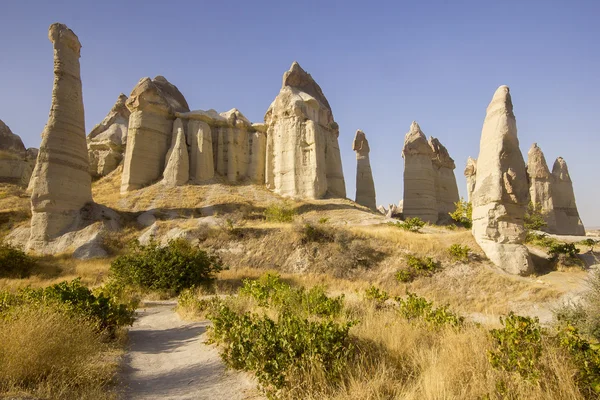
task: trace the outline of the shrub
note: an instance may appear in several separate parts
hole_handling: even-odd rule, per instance
[[[192,247],[188,242],[182,239],[170,241],[167,247],[159,247],[155,242],[145,246],[137,244],[131,253],[120,256],[111,263],[110,270],[114,278],[124,284],[138,287],[143,289],[171,291],[177,294],[183,290],[197,285],[206,284],[213,280],[216,273],[222,270],[222,265],[220,259],[200,249]]]
[[[419,276],[431,276],[440,269],[440,263],[429,257],[419,257],[412,255],[407,255],[405,258],[409,268],[397,271],[395,277],[400,282],[410,282]]]
[[[579,250],[574,243],[553,243],[548,246],[548,252],[552,257],[556,257],[562,254],[566,255],[568,257],[572,258],[576,258],[576,256],[579,252]]]
[[[201,299],[197,297],[195,288],[191,288],[182,290],[177,299],[177,312],[181,315],[195,317],[201,317],[203,318],[220,304],[220,299],[216,295],[207,299]]]
[[[542,211],[542,207],[540,203],[534,204],[531,202],[529,202],[524,218],[524,225],[525,229],[530,230],[539,230],[547,225],[545,219],[545,215]]]
[[[374,301],[378,306],[382,306],[389,298],[389,296],[387,292],[381,289],[380,289],[373,285],[372,285],[367,289],[365,291],[365,298],[368,300]]]
[[[501,318],[501,322],[505,328],[491,330],[490,333],[494,342],[494,348],[488,352],[488,359],[493,367],[499,369],[510,372],[516,372],[526,379],[537,380],[540,374],[539,366],[542,353],[542,347],[541,338],[542,334],[538,318],[532,318],[519,316],[511,312],[506,318]]]
[[[587,398],[598,398],[600,395],[600,345],[594,345],[581,337],[577,328],[569,324],[567,324],[560,329],[558,335],[559,342],[562,347],[568,350],[578,371],[575,378],[580,389]]]
[[[29,256],[19,248],[6,243],[0,243],[0,278],[24,278],[28,276],[33,268],[35,267],[36,263],[35,259]]]
[[[329,220],[329,218],[325,217],[320,218],[318,221],[320,224],[326,224]]]
[[[335,241],[335,236],[327,228],[318,226],[310,223],[302,224],[298,230],[301,237],[301,242],[305,244],[314,242],[319,243],[326,243]]]
[[[452,258],[457,261],[468,261],[468,254],[471,249],[467,246],[463,246],[459,244],[454,244],[449,247],[448,251]]]
[[[283,223],[292,222],[296,213],[294,209],[290,206],[284,203],[282,204],[273,204],[267,207],[264,212],[265,219],[269,222],[279,222]]]
[[[559,242],[555,239],[550,237],[546,234],[543,233],[527,232],[525,242],[542,247],[548,248],[550,246]]]
[[[599,240],[595,240],[591,238],[588,238],[580,242],[581,245],[588,246],[590,250],[588,251],[592,252],[594,251],[594,247],[600,242]]]
[[[401,269],[396,272],[395,277],[398,282],[407,283],[412,281],[416,278],[415,277],[414,273],[410,270],[405,269]]]
[[[472,203],[468,202],[461,198],[458,202],[454,203],[456,208],[454,212],[449,213],[450,217],[457,223],[461,225],[466,228],[470,229],[472,226]]]
[[[410,321],[421,321],[427,323],[433,327],[438,328],[447,325],[455,327],[461,326],[464,322],[464,318],[450,311],[448,306],[443,306],[436,308],[433,307],[433,303],[428,301],[424,298],[420,297],[413,293],[408,292],[406,298],[396,297],[395,299],[398,304],[398,310],[401,316]]]
[[[401,229],[416,233],[418,233],[425,224],[426,223],[419,218],[416,217],[412,218],[407,218],[404,222],[398,221],[400,222],[388,222],[388,225],[397,227]]]
[[[587,280],[587,284],[589,288],[581,297],[581,301],[572,303],[566,304],[554,310],[554,316],[561,324],[572,325],[582,332],[586,335],[600,342],[600,273],[596,272],[589,275]]]

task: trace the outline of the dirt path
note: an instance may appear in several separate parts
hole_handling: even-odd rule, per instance
[[[125,357],[122,377],[125,387],[122,399],[207,399],[216,400],[257,399],[262,398],[256,389],[256,384],[247,375],[226,370],[215,348],[205,344],[208,321],[196,322],[182,321],[174,311],[175,302],[156,302],[148,307],[138,310],[138,316],[134,326],[130,329],[128,351]]]

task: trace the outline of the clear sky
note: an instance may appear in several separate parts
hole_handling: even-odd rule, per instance
[[[282,75],[295,60],[317,80],[328,99],[340,128],[340,143],[348,196],[354,199],[356,161],[351,145],[356,128],[366,132],[369,143],[378,204],[398,203],[402,196],[403,162],[401,156],[402,142],[412,120],[418,121],[426,135],[439,137],[457,163],[456,176],[462,196],[467,195],[463,169],[468,156],[478,156],[480,134],[486,108],[497,86],[507,84],[511,89],[523,156],[534,142],[539,143],[551,168],[555,158],[562,155],[568,163],[582,220],[586,226],[600,226],[597,202],[600,197],[600,118],[600,1],[507,0],[395,1],[176,1],[0,0],[0,117],[30,147],[38,147],[50,105],[53,79],[52,47],[46,36],[50,23],[64,22],[77,34],[83,46],[81,60],[87,133],[104,117],[121,92],[128,94],[141,77],[162,75],[179,87],[192,109],[239,110],[254,122],[263,121],[264,113],[280,89]]]

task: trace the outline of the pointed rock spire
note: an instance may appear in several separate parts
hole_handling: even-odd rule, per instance
[[[541,229],[551,233],[557,233],[556,220],[554,207],[553,188],[552,176],[546,162],[543,152],[536,142],[532,146],[528,152],[527,171],[529,179],[529,189],[531,202],[536,208],[540,207],[547,225]]]
[[[566,162],[562,157],[558,157],[555,162],[552,169],[553,183],[554,205],[556,220],[557,232],[561,234],[570,235],[585,235],[585,229],[579,216],[574,194],[573,185]]]
[[[453,222],[449,214],[455,211],[456,207],[455,205],[460,199],[454,171],[455,167],[455,162],[450,156],[448,151],[437,138],[430,137],[429,144],[433,152],[432,164],[434,171],[434,183],[436,191],[436,200],[438,215],[437,223],[445,224]]]
[[[356,153],[357,163],[356,188],[356,193],[355,202],[371,209],[376,209],[376,197],[375,190],[369,156],[370,148],[365,133],[361,130],[357,130],[355,136],[353,143],[353,149]]]
[[[476,179],[477,164],[477,160],[470,157],[468,157],[467,163],[464,172],[467,182],[467,186],[468,202],[472,202],[472,195],[475,189]]]
[[[172,143],[166,157],[166,163],[163,175],[163,184],[171,187],[185,185],[189,179],[189,157],[182,120],[178,118],[175,121],[173,125],[173,130]]]

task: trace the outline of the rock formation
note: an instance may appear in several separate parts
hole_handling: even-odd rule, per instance
[[[26,149],[20,137],[12,132],[8,126],[4,122],[0,120],[0,182],[13,183],[26,186],[28,184],[34,168],[37,156],[37,149],[32,148]]]
[[[554,163],[552,172],[553,178],[553,192],[555,216],[556,220],[557,233],[568,235],[585,235],[585,229],[579,216],[576,204],[572,182],[566,162],[562,157],[558,157]]]
[[[404,159],[404,183],[403,212],[404,218],[410,218],[417,217],[427,222],[436,223],[438,218],[438,209],[436,199],[436,189],[435,185],[436,177],[432,161],[434,157],[434,153],[426,138],[418,124],[413,121],[409,131],[406,135],[402,152],[402,156]]]
[[[175,113],[189,111],[188,105],[184,97],[178,89],[161,76],[153,78],[142,78],[131,93],[126,103],[127,107],[131,112],[129,119],[127,144],[124,162],[121,189],[122,193],[138,189],[159,179],[163,171],[166,154],[169,148]]]
[[[84,115],[79,57],[81,45],[76,35],[64,25],[56,23],[50,26],[48,36],[54,47],[54,81],[49,119],[43,132],[35,173],[32,179],[32,195],[31,200],[32,208],[31,233],[28,248],[34,249],[72,229],[80,219],[80,210],[88,203],[92,201],[91,182],[85,132]]]
[[[509,273],[524,275],[532,272],[532,263],[527,248],[522,244],[525,237],[525,230],[523,226],[523,220],[529,200],[526,166],[519,148],[516,122],[508,86],[500,86],[496,91],[488,108],[482,131],[479,156],[477,160],[477,169],[475,190],[472,195],[473,211],[473,235],[475,239],[490,260],[499,267]]]
[[[171,146],[166,156],[166,163],[163,175],[163,184],[170,187],[185,185],[189,179],[189,158],[185,135],[181,119],[176,119],[173,125],[173,136],[171,142]]]
[[[456,207],[455,205],[460,199],[454,171],[456,167],[454,161],[450,156],[446,148],[441,144],[437,138],[430,137],[429,144],[433,151],[432,163],[434,172],[437,210],[438,214],[437,223],[445,224],[453,222],[449,214],[455,211]]]
[[[376,197],[375,190],[369,156],[370,148],[364,132],[361,130],[357,130],[353,143],[353,149],[356,153],[357,163],[356,188],[356,195],[355,202],[372,209],[376,209]]]
[[[130,112],[126,106],[127,96],[121,93],[108,114],[101,123],[95,126],[89,134],[87,139],[88,145],[88,154],[90,161],[90,172],[93,177],[100,177],[108,174],[118,167],[123,158],[127,141],[127,136]]]
[[[470,157],[468,157],[467,163],[464,172],[467,182],[467,186],[468,202],[472,202],[472,195],[475,189],[476,180],[477,164],[477,160]]]
[[[265,116],[267,131],[266,158],[266,183],[268,188],[281,195],[316,199],[323,197],[327,194],[334,197],[345,197],[346,193],[338,141],[339,131],[338,124],[334,121],[332,112],[328,102],[319,86],[308,73],[303,70],[298,63],[294,62],[289,71],[285,72],[281,89]]]
[[[536,207],[539,205],[544,216],[547,226],[542,229],[552,233],[557,233],[556,220],[554,206],[553,183],[553,178],[548,167],[542,150],[534,143],[528,152],[527,172],[529,180],[529,186],[530,200]]]

